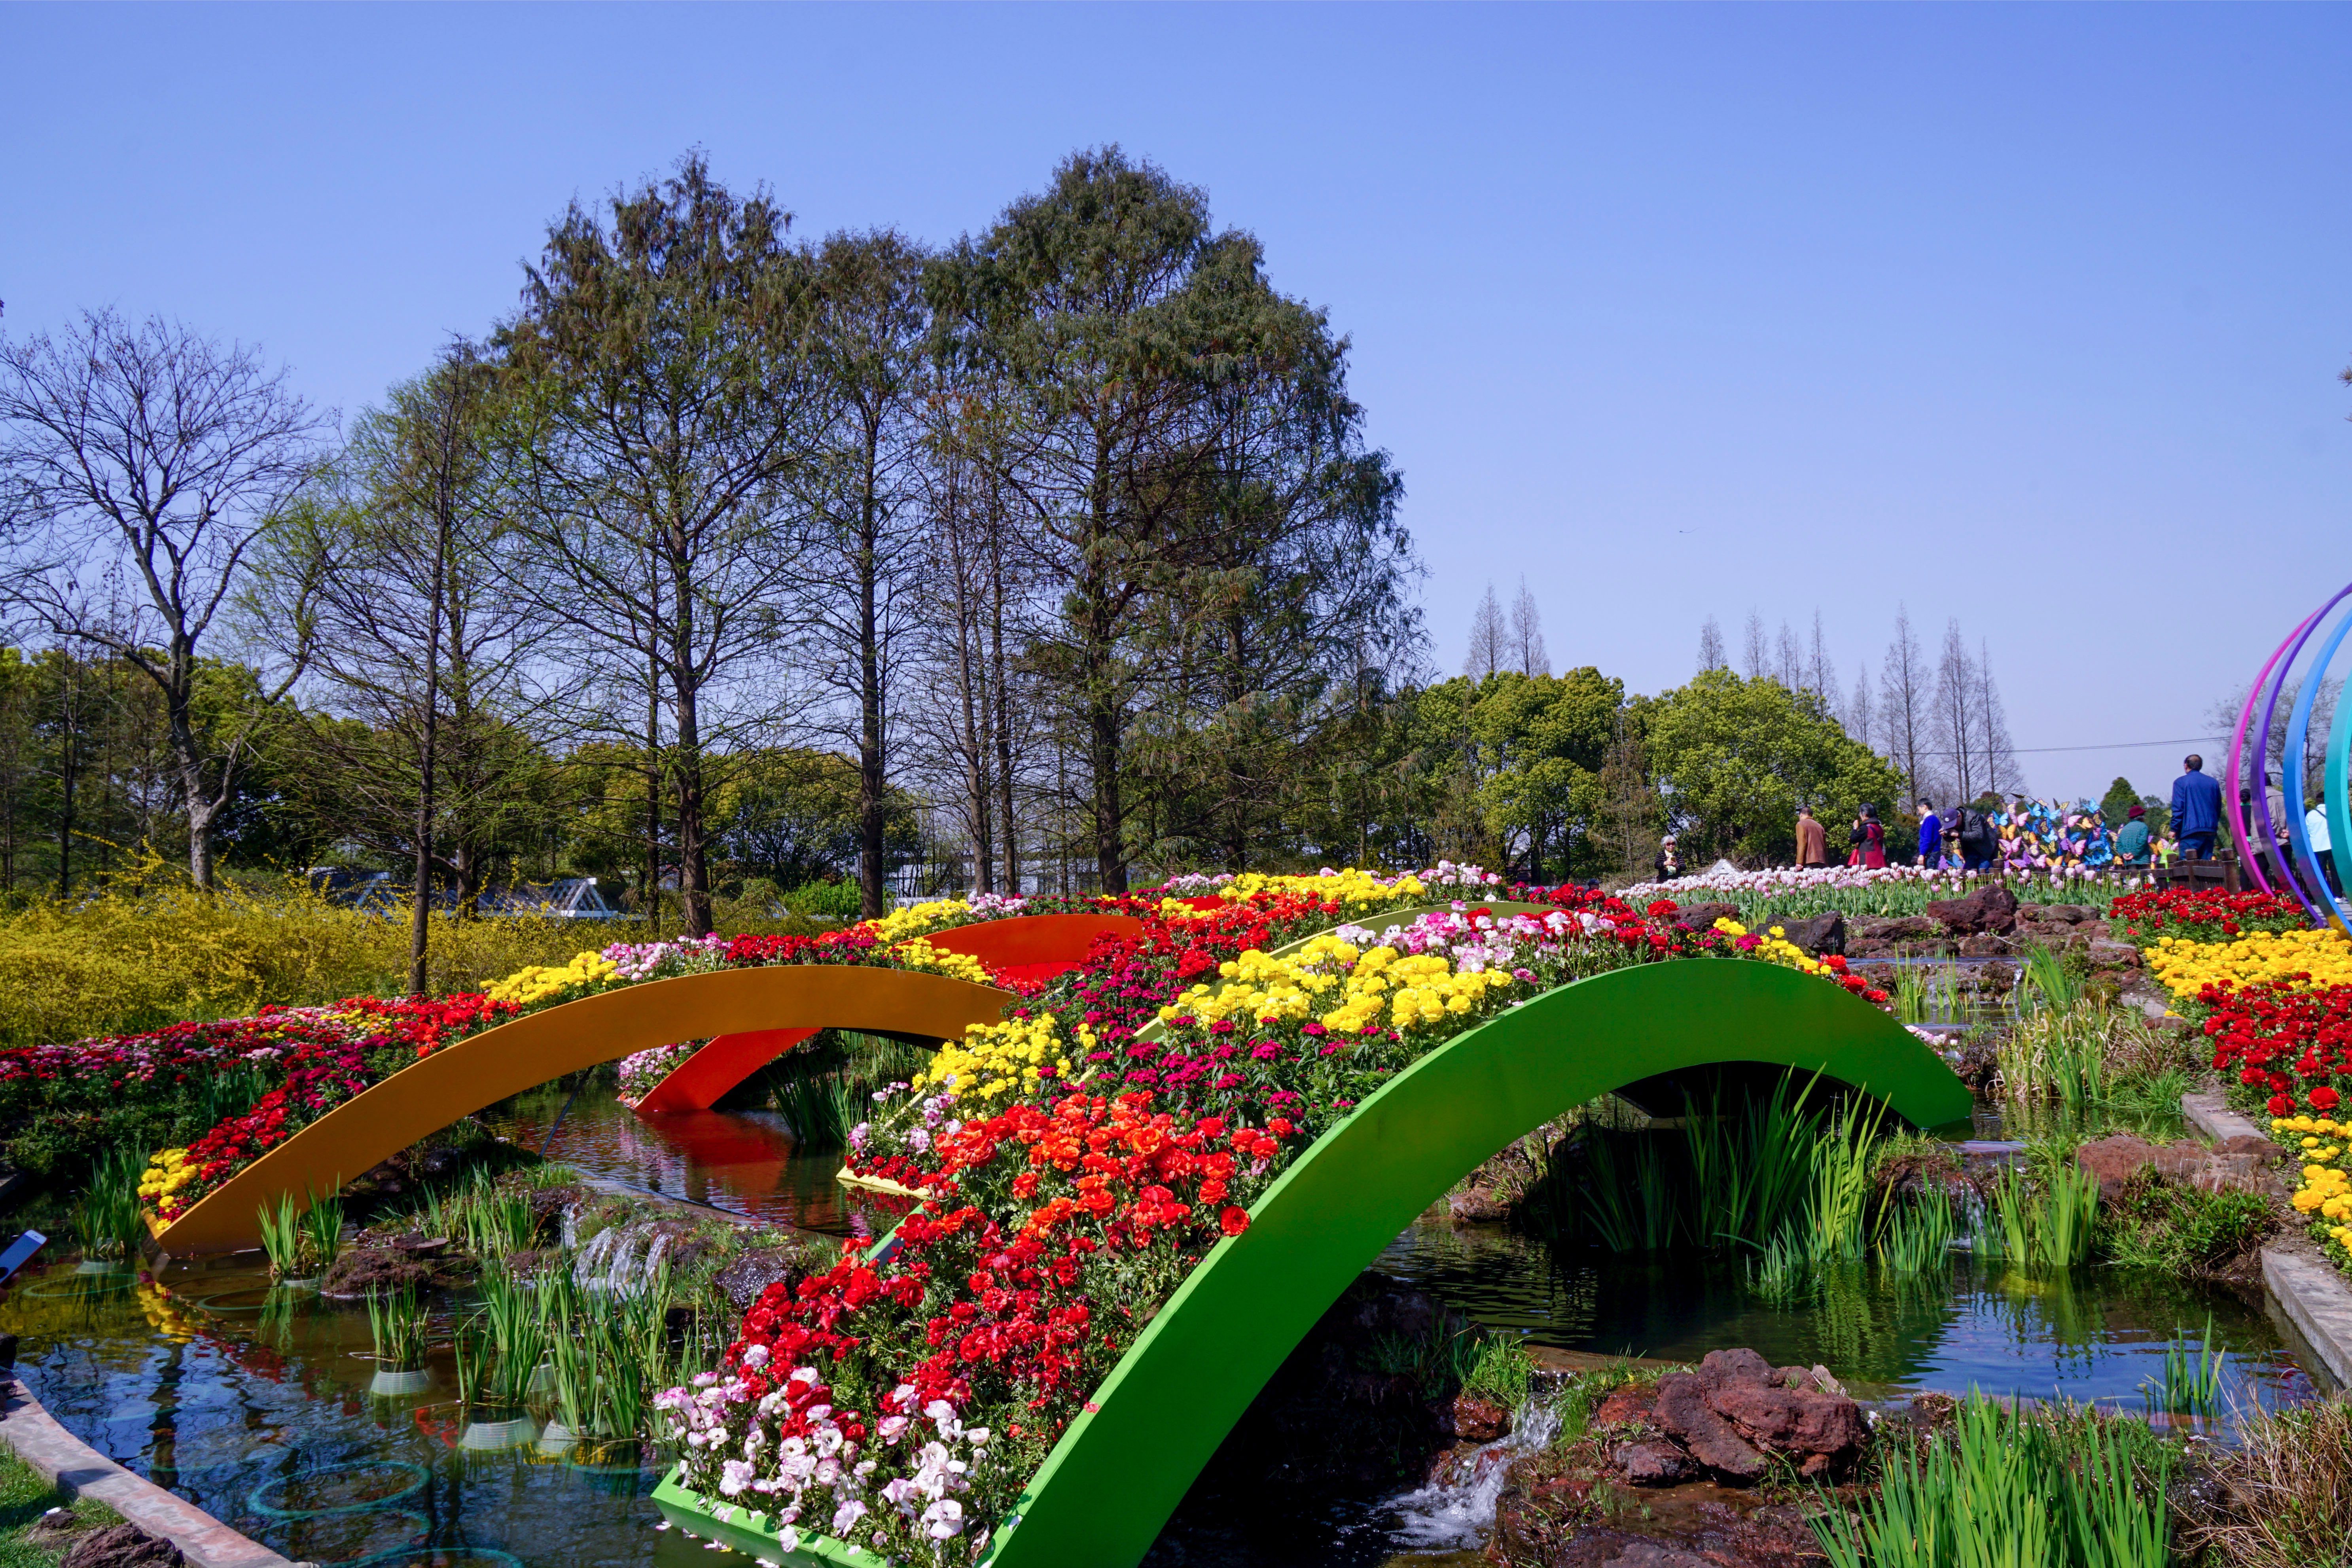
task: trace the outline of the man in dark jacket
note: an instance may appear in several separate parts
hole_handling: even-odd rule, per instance
[[[2202,756],[2193,753],[2184,759],[2184,773],[2177,779],[2170,797],[2170,824],[2179,847],[2180,859],[2185,862],[2211,858],[2220,820],[2221,792],[2219,784],[2202,772]]]

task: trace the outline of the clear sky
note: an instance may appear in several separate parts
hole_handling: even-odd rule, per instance
[[[1279,288],[1324,306],[1354,343],[1353,385],[1405,478],[1438,662],[1459,668],[1471,609],[1491,578],[1507,601],[1523,574],[1540,600],[1555,666],[1591,663],[1653,691],[1687,678],[1702,618],[1824,619],[1844,678],[1880,657],[1898,600],[1933,642],[1949,616],[1989,644],[2030,781],[2042,793],[2099,791],[2117,771],[2160,790],[2183,749],[2037,750],[2187,736],[2352,565],[2352,7],[2325,6],[866,7],[0,7],[0,327],[37,331],[93,304],[165,313],[264,345],[318,402],[352,410],[514,305],[520,265],[565,204],[658,174],[697,144],[730,184],[768,183],[808,233],[891,225],[934,242],[981,227],[1074,147],[1115,142],[1209,190],[1218,221],[1257,233]]]

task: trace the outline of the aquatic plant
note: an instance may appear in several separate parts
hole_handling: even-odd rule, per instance
[[[1971,1247],[1980,1255],[2034,1268],[2074,1268],[2088,1259],[2098,1213],[2098,1180],[2070,1160],[2047,1162],[2039,1174],[2031,1179],[2014,1167],[2005,1168],[1994,1179],[1989,1212],[1980,1212]]]
[[[2149,1409],[2210,1417],[2220,1413],[2226,1352],[2214,1342],[2213,1325],[2209,1314],[2200,1341],[2189,1341],[2183,1331],[2168,1342],[2159,1373],[2142,1385]]]
[[[2020,1415],[1973,1392],[1958,1405],[1950,1431],[1882,1452],[1879,1488],[1852,1512],[1825,1497],[1809,1521],[1831,1568],[2163,1568],[2168,1562],[2168,1462],[2163,1449],[2125,1421],[2074,1411]]]
[[[147,1163],[142,1152],[133,1147],[118,1146],[102,1151],[95,1160],[83,1194],[71,1213],[70,1223],[80,1251],[87,1259],[106,1261],[125,1259],[134,1254],[144,1233],[140,1212],[139,1186]]]
[[[1951,1243],[1958,1232],[1957,1218],[1950,1194],[1939,1184],[1930,1184],[1915,1201],[1891,1205],[1884,1215],[1876,1244],[1876,1257],[1882,1268],[1900,1274],[1919,1274],[1948,1264]]]
[[[370,1292],[365,1298],[373,1358],[380,1371],[410,1372],[423,1368],[427,1344],[427,1311],[417,1291],[413,1287],[384,1293]]]

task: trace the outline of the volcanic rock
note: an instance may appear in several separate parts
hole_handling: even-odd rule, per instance
[[[2062,921],[2071,925],[2095,919],[2095,911],[2085,906],[2068,904],[2051,904],[2041,907],[2042,917],[2047,921]]]
[[[2006,934],[2017,921],[2018,901],[2003,883],[1990,883],[1961,899],[1931,901],[1925,906],[1925,913],[1941,922],[1945,929],[1955,934],[1967,935],[1988,931]]]
[[[1882,942],[1927,940],[1940,937],[1946,933],[1938,921],[1923,915],[1865,920],[1855,922],[1851,929],[1853,936]]]
[[[807,1258],[798,1247],[773,1247],[748,1250],[727,1263],[713,1275],[713,1283],[738,1312],[748,1311],[769,1285],[779,1283],[794,1288],[808,1275]]]
[[[1691,1458],[1673,1444],[1662,1442],[1627,1443],[1617,1447],[1611,1459],[1624,1471],[1627,1481],[1635,1486],[1668,1486],[1691,1479],[1698,1472]]]
[[[405,1289],[425,1289],[432,1284],[435,1276],[431,1265],[396,1243],[381,1247],[355,1247],[339,1256],[320,1282],[320,1295],[340,1300],[384,1295]]]
[[[2189,1140],[2158,1145],[2135,1137],[2116,1135],[2084,1143],[2076,1150],[2076,1163],[2098,1179],[2101,1203],[2112,1205],[2122,1201],[2131,1182],[2143,1172],[2153,1172],[2159,1180],[2209,1191],[2261,1190],[2264,1170],[2284,1153],[2267,1140],[2242,1135],[2210,1150]]]
[[[2089,942],[2087,952],[2089,960],[2095,967],[2139,967],[2142,962],[2139,950],[2128,942],[2094,938]]]
[[[1509,1218],[1510,1207],[1493,1191],[1484,1187],[1471,1186],[1449,1194],[1447,1201],[1449,1216],[1453,1223],[1461,1225],[1499,1223]]]
[[[1659,1379],[1656,1411],[1661,1425],[1685,1446],[1696,1459],[1718,1474],[1744,1483],[1759,1479],[1766,1467],[1765,1458],[1710,1405],[1708,1386],[1697,1373],[1670,1373]]]
[[[1721,902],[1702,902],[1680,907],[1672,920],[1673,924],[1685,929],[1702,931],[1712,929],[1717,920],[1727,919],[1738,921],[1739,910],[1737,905]]]
[[[179,1549],[167,1541],[151,1535],[135,1524],[125,1522],[95,1531],[77,1542],[62,1561],[61,1568],[180,1568],[184,1560]]]
[[[1511,1428],[1512,1412],[1464,1393],[1456,1396],[1450,1408],[1451,1424],[1456,1439],[1483,1444],[1503,1436]]]
[[[1845,953],[1848,930],[1842,912],[1832,910],[1824,914],[1806,919],[1792,919],[1770,922],[1780,928],[1784,940],[1815,956]]]

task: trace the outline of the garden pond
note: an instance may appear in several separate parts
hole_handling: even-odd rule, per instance
[[[56,1418],[85,1441],[292,1559],[330,1564],[614,1566],[703,1562],[698,1544],[660,1529],[649,1495],[658,1472],[632,1462],[590,1464],[532,1422],[465,1427],[447,1350],[435,1352],[424,1389],[394,1397],[370,1393],[369,1324],[361,1306],[270,1283],[255,1258],[207,1268],[174,1264],[158,1279],[81,1271],[64,1258],[26,1277],[0,1311],[0,1331],[20,1336],[19,1373]],[[1479,1322],[1564,1352],[1694,1360],[1711,1348],[1752,1345],[1776,1363],[1824,1363],[1864,1400],[1933,1389],[2095,1399],[2134,1407],[2176,1336],[2211,1331],[2227,1351],[2226,1397],[2267,1407],[2315,1392],[2273,1321],[2230,1292],[2102,1269],[2044,1278],[1958,1261],[1932,1285],[1853,1268],[1802,1307],[1769,1308],[1748,1290],[1736,1263],[1556,1260],[1544,1246],[1495,1228],[1455,1229],[1439,1208],[1398,1237],[1377,1267],[1448,1301]],[[565,1163],[589,1176],[765,1221],[846,1237],[891,1223],[833,1181],[838,1154],[800,1151],[772,1114],[715,1112],[642,1122],[593,1084],[572,1099],[541,1090],[489,1119],[500,1135]],[[1471,1561],[1480,1500],[1435,1487],[1333,1511],[1280,1516],[1281,1498],[1267,1496],[1269,1519],[1205,1526],[1193,1509],[1181,1513],[1154,1561],[1423,1565]]]

